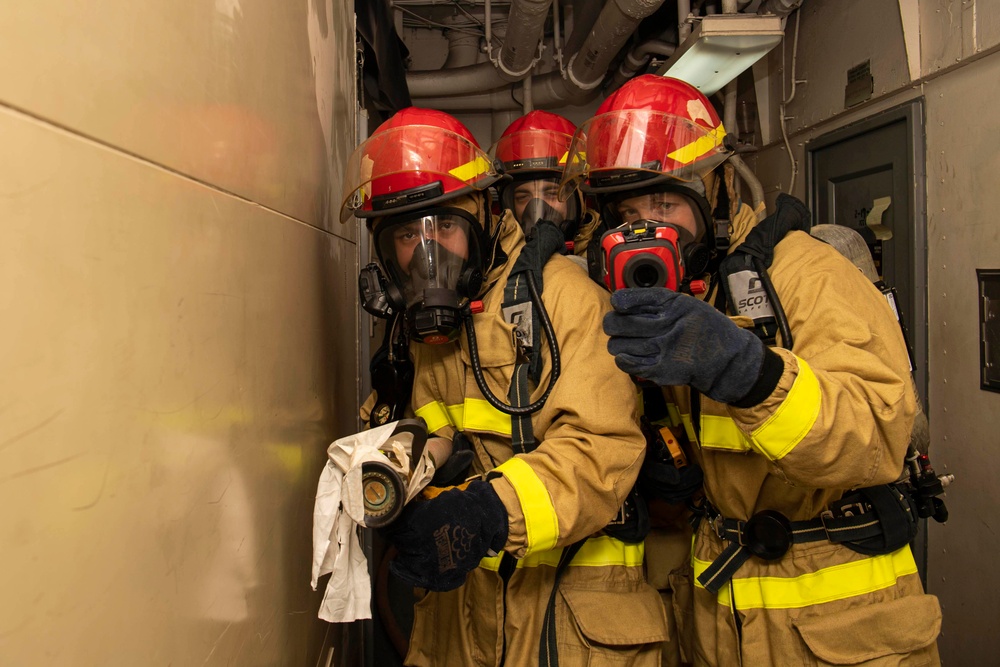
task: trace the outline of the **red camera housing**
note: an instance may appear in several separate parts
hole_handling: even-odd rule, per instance
[[[610,230],[603,235],[600,242],[600,267],[592,267],[598,275],[594,276],[611,291],[629,287],[663,287],[676,291],[684,280],[684,270],[679,247],[679,231],[677,227],[668,223],[656,223],[648,221],[641,221]]]

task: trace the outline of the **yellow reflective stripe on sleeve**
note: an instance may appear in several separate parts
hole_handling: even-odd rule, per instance
[[[492,406],[484,399],[466,399],[464,404],[446,406],[441,402],[432,402],[415,409],[415,414],[420,417],[426,422],[429,433],[433,433],[444,426],[449,425],[458,430],[487,431],[509,436],[511,432],[511,420],[509,416],[501,412]]]
[[[820,412],[822,395],[818,381],[814,373],[804,360],[797,358],[798,366],[798,373],[787,395],[773,415],[751,434],[751,440],[758,450],[772,461],[779,460],[785,456],[803,439],[813,426]]]
[[[558,519],[548,491],[539,477],[524,459],[515,456],[496,467],[495,471],[502,473],[514,488],[520,504],[526,527],[527,555],[552,549],[556,543],[559,534]]]
[[[447,425],[459,428],[452,419],[446,406],[440,402],[431,402],[414,410],[415,415],[423,419],[427,425],[428,433],[433,433]]]
[[[750,443],[732,418],[718,415],[703,415],[701,417],[701,431],[700,446],[704,448],[743,452],[751,450]]]
[[[512,431],[510,415],[504,414],[492,406],[484,399],[466,398],[464,406],[463,430],[489,431],[505,435],[510,435]]]
[[[888,588],[896,584],[898,578],[917,573],[917,567],[908,545],[896,552],[824,568],[810,573],[788,578],[768,577],[733,578],[730,583],[733,588],[733,597],[741,610],[753,608],[768,609],[794,609],[857,596]],[[695,587],[704,588],[696,578],[709,567],[710,563],[693,558]],[[718,594],[718,603],[724,606],[730,606],[730,592],[724,587]]]
[[[492,167],[491,163],[480,156],[476,156],[474,159],[449,171],[449,173],[459,179],[468,183],[474,181],[477,177],[490,171]]]
[[[583,545],[570,563],[571,567],[641,566],[644,558],[644,544],[629,544],[608,536],[599,536],[588,539]],[[563,547],[529,555],[517,561],[516,568],[533,567],[543,565],[556,567],[563,552]],[[484,558],[478,567],[495,571],[498,570],[501,556]]]
[[[707,153],[723,143],[723,138],[727,135],[724,126],[720,125],[694,141],[668,154],[669,158],[682,164],[690,164],[703,155]]]

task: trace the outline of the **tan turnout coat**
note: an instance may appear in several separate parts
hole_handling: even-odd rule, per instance
[[[794,342],[792,350],[773,348],[784,360],[784,372],[772,395],[756,407],[740,410],[702,397],[697,431],[693,422],[689,389],[670,388],[679,419],[694,446],[693,453],[705,472],[705,494],[724,517],[745,520],[763,509],[778,510],[793,521],[813,519],[848,490],[891,482],[900,476],[916,405],[907,354],[898,324],[884,298],[865,276],[833,248],[802,232],[792,232],[778,244],[769,274],[789,322]],[[770,563],[751,557],[715,596],[692,579],[695,607],[695,665],[938,665],[936,642],[942,617],[936,597],[924,593],[909,546],[888,555],[869,557],[828,541],[793,545],[782,559]],[[693,550],[693,578],[705,570],[727,545],[704,520],[696,532]],[[738,236],[743,237],[756,218],[745,205],[735,220]]]
[[[528,454],[512,456],[510,418],[486,404],[474,379],[466,340],[446,346],[412,345],[415,375],[412,405],[416,414],[427,420],[429,430],[448,437],[460,429],[470,436],[476,451],[478,472],[497,471],[501,475],[491,481],[508,511],[509,535],[505,550],[519,561],[506,589],[498,573],[499,558],[486,559],[457,591],[426,594],[417,602],[407,666],[498,665],[503,654],[510,667],[537,664],[543,616],[553,587],[555,567],[562,549],[591,535],[563,577],[555,603],[560,666],[611,665],[657,666],[661,643],[667,639],[666,619],[657,592],[647,584],[642,567],[643,545],[628,545],[599,532],[615,515],[636,479],[644,453],[644,441],[637,424],[637,396],[630,379],[615,366],[600,324],[609,307],[608,296],[566,257],[554,256],[545,266],[542,298],[557,335],[562,373],[544,407],[532,417],[533,432],[540,445]],[[484,298],[485,311],[473,316],[480,361],[487,384],[505,403],[515,362],[513,328],[502,317],[503,286],[523,243],[523,234],[509,213],[502,219],[502,246],[511,259],[486,279],[493,286]],[[531,400],[537,399],[549,382],[551,362],[543,337],[544,371]]]

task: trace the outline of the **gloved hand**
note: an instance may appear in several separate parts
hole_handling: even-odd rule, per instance
[[[647,460],[642,466],[639,477],[639,485],[646,498],[663,500],[669,503],[683,503],[693,496],[703,485],[703,470],[696,464],[690,464],[678,469],[671,461],[655,460]]]
[[[469,468],[474,458],[474,454],[468,437],[461,432],[455,432],[452,441],[452,451],[449,457],[436,470],[430,484],[439,487],[457,484],[465,480],[468,474]]]
[[[397,577],[414,586],[436,591],[454,590],[464,583],[466,577],[490,551],[500,552],[506,542],[508,532],[507,511],[501,500],[488,482],[476,480],[464,487],[449,488],[429,500],[417,500],[407,505],[400,517],[383,532],[387,540],[397,548],[398,555],[389,568]]]
[[[615,291],[610,298],[615,311],[606,314],[602,325],[610,338],[608,348],[620,369],[631,375],[652,381],[662,386],[689,385],[711,398],[722,403],[736,403],[749,394],[762,374],[766,351],[782,363],[751,331],[742,329],[709,304],[691,296],[662,288],[628,288]],[[773,378],[772,390],[778,379]]]

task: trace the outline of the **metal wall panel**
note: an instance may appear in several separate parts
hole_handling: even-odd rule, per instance
[[[785,77],[785,96],[791,93],[790,73],[796,20],[803,21],[799,30],[796,78],[807,82],[797,85],[796,96],[787,107],[788,127],[790,133],[840,114],[845,108],[845,89],[848,69],[870,60],[874,87],[873,96],[883,95],[907,84],[909,77],[901,23],[897,0],[839,0],[835,2],[810,2],[806,0],[797,14],[788,18],[785,29],[785,69],[776,75]],[[775,51],[779,58],[783,48],[779,46]],[[772,136],[780,137],[780,130],[776,130]]]
[[[0,103],[6,104],[320,227],[332,228],[327,215],[331,200],[339,198],[339,174],[330,170],[353,148],[353,125],[333,122],[338,115],[353,114],[354,72],[353,4],[347,0],[268,2],[180,0],[149,2],[110,0],[97,4],[83,0],[36,0],[0,3]]]
[[[0,591],[0,665],[313,665],[326,627],[315,619],[319,596],[308,589],[314,490],[330,439],[356,430],[357,393],[355,244],[8,110],[0,109],[0,215],[5,231],[0,250],[0,350],[0,507]]]
[[[0,441],[0,543],[4,543],[0,571],[0,663],[8,665],[60,664],[87,665],[192,664],[303,665],[308,651],[318,652],[317,596],[308,590],[313,495],[329,440],[355,429],[357,400],[355,250],[351,243],[11,112],[0,110],[0,142],[8,159],[0,161],[0,217],[4,222],[0,283],[2,367]]]
[[[0,664],[176,664],[315,665],[329,628],[315,617],[319,597],[308,589],[313,495],[329,441],[357,429],[358,377],[357,226],[333,223],[344,163],[354,144],[355,82],[352,4],[346,0],[284,3],[198,2],[94,4],[46,1],[0,5],[0,211],[5,241],[0,252],[0,307],[3,313],[0,402],[0,503],[15,510],[0,514],[0,638]],[[352,659],[351,634],[337,632],[335,665]]]
[[[995,82],[1000,81],[1000,54],[994,54],[926,84],[928,179],[928,215],[930,419],[932,441],[938,465],[958,478],[947,498],[951,518],[945,526],[930,524],[928,588],[940,598],[945,612],[941,656],[951,664],[996,664],[996,651],[982,638],[994,636],[1000,616],[1000,601],[995,594],[999,576],[988,555],[1000,550],[996,516],[1000,513],[1000,428],[1000,394],[979,389],[978,289],[975,268],[1000,268],[1000,192],[995,181],[1000,169],[1000,154],[994,149],[1000,116],[996,103]]]
[[[962,60],[1000,44],[1000,0],[920,0],[921,48],[924,74],[929,74],[956,64]]]

